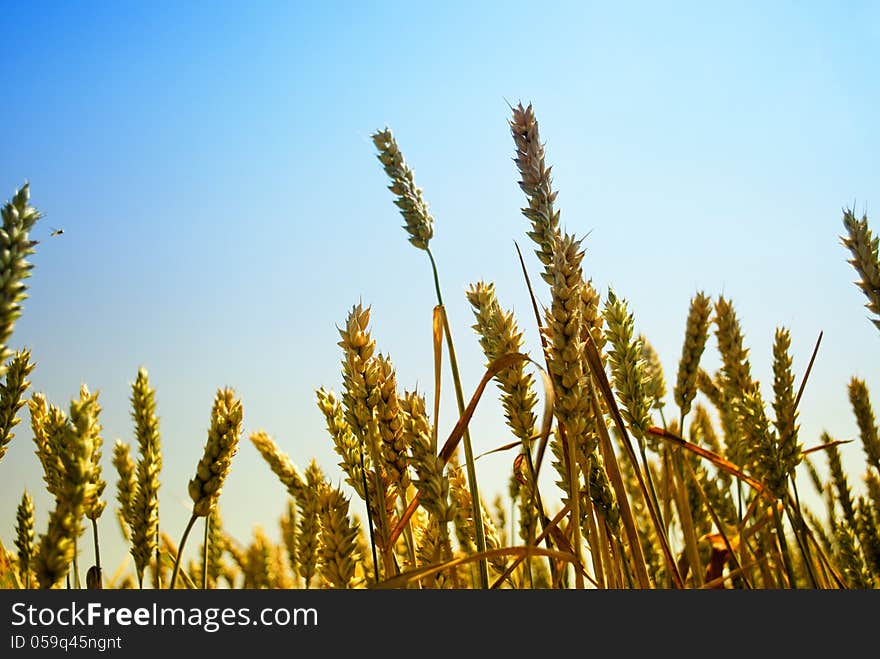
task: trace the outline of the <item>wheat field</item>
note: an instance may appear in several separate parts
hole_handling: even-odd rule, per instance
[[[474,281],[465,292],[473,324],[457,331],[457,340],[476,340],[484,356],[482,381],[470,392],[461,385],[453,335],[444,305],[439,265],[431,250],[435,219],[390,128],[378,129],[370,138],[409,243],[423,253],[434,280],[433,372],[427,391],[404,387],[385,345],[371,331],[371,307],[353,302],[337,336],[342,379],[338,390],[319,386],[312,401],[326,421],[326,438],[338,456],[338,464],[298,464],[262,429],[243,437],[243,403],[231,386],[216,389],[203,454],[186,485],[192,512],[185,528],[165,528],[159,515],[162,442],[149,372],[139,369],[129,391],[136,443],[103,443],[100,396],[84,385],[70,401],[51,401],[29,384],[36,358],[28,349],[13,350],[15,322],[22,315],[37,242],[29,236],[41,217],[26,184],[2,207],[2,304],[0,308],[0,465],[19,424],[30,427],[43,482],[54,503],[45,528],[36,528],[34,502],[24,491],[15,518],[14,547],[0,547],[0,585],[8,589],[110,588],[342,589],[365,588],[454,589],[873,589],[880,586],[880,443],[868,382],[853,376],[847,392],[859,433],[857,440],[800,436],[799,405],[821,342],[820,333],[806,371],[794,372],[790,330],[779,325],[773,340],[772,382],[765,389],[755,377],[734,300],[700,290],[690,300],[678,364],[663,364],[646,336],[635,332],[634,309],[612,289],[601,295],[584,269],[585,242],[565,231],[534,108],[511,105],[508,123],[523,202],[522,236],[542,267],[532,272],[519,252],[523,281],[532,294],[534,315],[518,318],[502,304],[505,293],[491,281]],[[222,525],[223,486],[240,450],[257,450],[268,478],[277,478],[288,494],[276,541],[260,529],[248,543],[234,542]],[[873,322],[880,330],[880,256],[866,215],[842,209],[841,254],[852,266]],[[509,456],[509,491],[481,492],[469,424],[477,408],[501,404],[509,436],[496,450]],[[123,569],[113,572],[101,563],[101,536],[121,533],[131,555]],[[845,473],[839,452],[842,441],[861,441],[865,465],[859,473]],[[441,398],[456,406],[456,424],[446,428],[436,421]],[[812,510],[796,483],[799,473],[807,476],[822,507]],[[540,353],[525,352],[524,333],[540,335]],[[92,546],[95,564],[82,564],[85,546]],[[705,367],[710,352],[722,366],[713,372]],[[102,469],[103,453],[112,454],[112,473]],[[198,559],[178,559],[196,543]],[[453,382],[441,384],[440,372],[449,368]],[[551,304],[538,305],[537,287]],[[819,465],[832,476],[820,478]]]

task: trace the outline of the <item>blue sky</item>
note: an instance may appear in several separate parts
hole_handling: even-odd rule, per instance
[[[840,439],[856,437],[845,385],[856,374],[880,395],[878,341],[839,239],[844,205],[872,215],[878,193],[880,8],[876,3],[557,3],[540,7],[532,3],[29,3],[0,1],[9,26],[0,45],[0,74],[6,99],[0,108],[0,194],[5,202],[26,179],[42,213],[28,299],[11,343],[34,353],[33,387],[64,407],[83,382],[100,391],[109,497],[114,495],[110,448],[116,438],[134,442],[128,399],[139,366],[146,367],[155,386],[164,456],[160,524],[176,541],[188,519],[186,486],[202,452],[216,388],[232,385],[243,400],[245,433],[220,503],[227,527],[245,543],[257,523],[273,534],[286,494],[246,437],[265,428],[303,468],[313,456],[333,481],[342,477],[313,394],[319,385],[339,390],[341,381],[336,329],[358,301],[371,306],[378,349],[391,355],[402,387],[428,389],[432,378],[431,312],[435,303],[428,258],[409,244],[368,136],[386,125],[392,129],[436,220],[432,250],[436,257],[467,396],[477,385],[484,365],[463,291],[478,279],[495,281],[502,306],[514,309],[532,351],[539,345],[513,242],[519,242],[535,280],[537,261],[528,242],[508,125],[509,103],[533,103],[553,173],[563,225],[586,240],[585,268],[604,297],[609,286],[630,302],[636,324],[660,353],[670,385],[674,382],[689,299],[698,290],[731,297],[739,313],[756,376],[769,387],[773,332],[781,324],[791,329],[795,371],[802,375],[820,330],[824,340],[801,405],[802,443],[812,447],[824,429]],[[12,542],[15,507],[25,487],[36,496],[38,531],[44,530],[49,508],[25,415],[0,469],[0,540]],[[477,454],[507,442],[500,403],[489,396],[474,417],[472,433]],[[483,497],[506,492],[510,455],[495,454],[477,462]],[[107,571],[126,559],[114,519],[104,514]],[[855,490],[865,463],[856,441],[841,448]],[[448,389],[440,420],[442,437],[454,425],[453,397]],[[48,240],[49,227],[63,227],[64,235]],[[712,340],[705,363],[718,364]]]

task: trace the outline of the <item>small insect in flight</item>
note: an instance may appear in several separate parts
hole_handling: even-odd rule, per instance
[[[64,231],[63,229],[52,228],[50,235],[50,237],[53,237],[61,235],[65,232]]]

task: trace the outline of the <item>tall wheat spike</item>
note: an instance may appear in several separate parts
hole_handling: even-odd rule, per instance
[[[445,310],[436,261],[428,244],[433,234],[433,219],[428,212],[427,205],[422,198],[421,190],[414,185],[412,172],[406,164],[391,131],[387,128],[373,135],[374,145],[379,152],[377,156],[392,182],[389,188],[397,197],[395,202],[407,222],[404,227],[411,235],[410,242],[416,247],[425,251],[429,258],[434,281],[437,303],[434,313],[438,312],[445,340],[459,417],[465,416],[465,403],[454,343]],[[464,450],[468,475],[468,484],[473,499],[480,500],[474,457],[469,428],[464,425],[461,439]],[[481,519],[478,515],[476,522],[476,538],[478,551],[486,551],[486,539]],[[481,586],[488,589],[488,565],[484,558],[479,563]],[[384,547],[383,556],[386,563],[386,572],[391,572],[394,565],[388,565],[390,547]],[[377,488],[385,497],[383,485],[377,481]],[[385,514],[380,506],[380,523]]]
[[[131,518],[130,527],[132,536],[130,551],[135,561],[138,583],[142,585],[144,573],[158,547],[159,535],[159,512],[158,497],[160,482],[159,478],[162,466],[161,443],[158,418],[156,414],[155,391],[150,384],[148,374],[145,368],[141,367],[131,388],[131,416],[134,423],[139,455],[136,470],[136,487],[132,496],[130,512]]]

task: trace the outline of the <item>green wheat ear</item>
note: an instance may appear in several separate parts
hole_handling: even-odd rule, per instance
[[[861,278],[854,283],[862,290],[868,301],[864,306],[877,317],[871,319],[875,326],[880,328],[880,254],[878,248],[879,237],[874,236],[868,224],[867,214],[863,214],[858,220],[851,209],[845,209],[843,219],[846,235],[841,237],[841,242],[850,251],[852,258],[848,260]]]
[[[861,440],[867,460],[880,474],[880,438],[869,396],[868,389],[864,380],[852,377],[848,386],[849,399],[858,425]]]
[[[19,572],[23,579],[25,588],[29,589],[31,585],[31,567],[35,550],[35,513],[33,500],[26,490],[17,509],[16,520],[16,535],[15,542],[18,552],[18,562]]]
[[[30,275],[33,266],[26,258],[34,253],[37,242],[29,239],[29,232],[41,216],[40,212],[30,204],[30,188],[27,182],[14,195],[11,201],[7,202],[0,211],[2,218],[2,231],[0,231],[0,376],[5,372],[7,360],[11,354],[8,345],[15,323],[22,314],[22,303],[28,297],[25,281]]]
[[[634,335],[634,319],[626,301],[609,291],[605,307],[606,333],[607,342],[610,346],[608,357],[612,375],[612,382],[622,404],[621,413],[636,438],[641,442],[647,442],[654,451],[659,452],[659,444],[647,431],[651,424],[649,390],[649,376],[646,372],[642,341]]]
[[[16,353],[8,363],[5,381],[0,387],[0,461],[3,458],[10,442],[14,436],[13,428],[20,422],[18,415],[19,410],[25,405],[24,395],[30,385],[27,378],[34,368],[35,364],[30,361],[30,351],[24,350]]]

